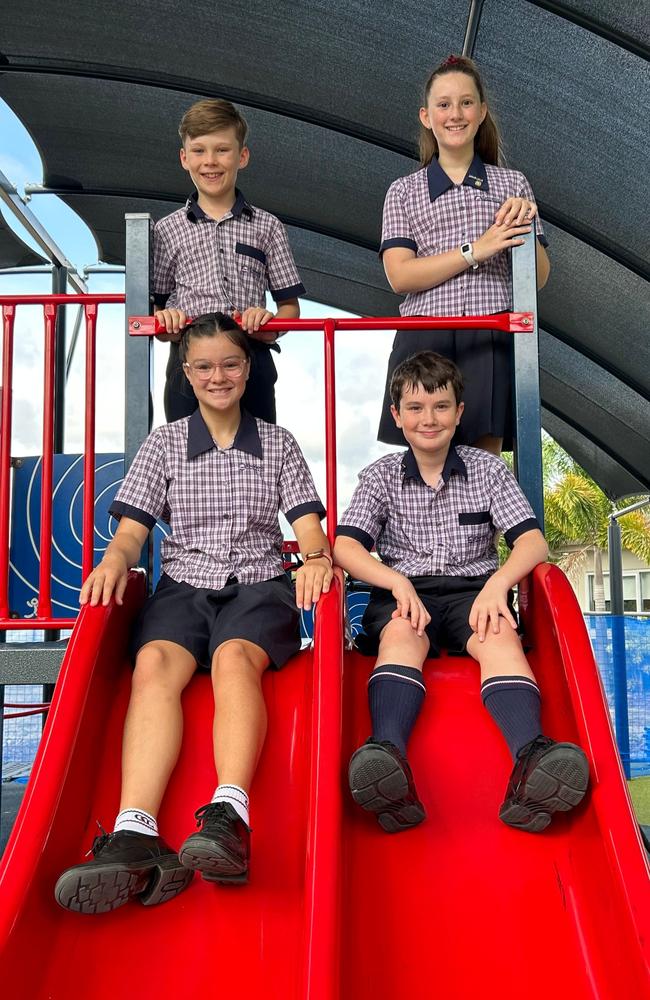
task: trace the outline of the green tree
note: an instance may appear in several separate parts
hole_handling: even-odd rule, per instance
[[[570,576],[575,576],[582,567],[589,552],[594,554],[594,602],[596,611],[605,611],[602,553],[607,547],[607,533],[610,514],[617,508],[582,468],[548,435],[544,435],[543,448],[545,532],[548,543],[557,563]],[[650,563],[650,518],[646,509],[639,509],[619,519],[623,547],[645,562]]]

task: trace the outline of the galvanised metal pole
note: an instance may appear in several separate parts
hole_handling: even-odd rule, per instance
[[[151,401],[152,363],[152,345],[151,338],[129,336],[128,316],[149,314],[151,305],[150,278],[152,243],[152,219],[148,213],[127,213],[125,217],[126,226],[125,287],[125,475],[139,448],[151,429],[152,415]],[[151,567],[152,547],[148,541],[143,547],[139,563],[147,572],[151,583]]]
[[[513,392],[515,439],[514,459],[517,478],[532,507],[542,529],[544,528],[544,514],[541,433],[541,403],[539,383],[539,347],[537,313],[536,246],[536,228],[533,221],[532,232],[525,237],[525,244],[513,248],[511,252],[512,265],[513,311],[533,314],[529,333],[516,333],[513,337]]]

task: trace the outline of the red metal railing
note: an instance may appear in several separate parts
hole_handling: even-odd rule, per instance
[[[82,532],[82,579],[87,576],[93,566],[94,514],[96,332],[98,306],[102,304],[125,302],[123,294],[65,295],[0,295],[3,320],[2,397],[0,435],[0,629],[39,629],[72,627],[77,618],[53,616],[51,595],[53,470],[55,394],[56,318],[58,308],[63,305],[82,305],[84,310],[86,337],[83,525]],[[39,304],[43,309],[44,335],[44,374],[40,517],[40,562],[36,616],[12,619],[8,601],[11,468],[13,346],[16,307]],[[504,313],[490,316],[458,317],[388,317],[356,319],[271,320],[266,328],[270,330],[323,331],[325,356],[326,507],[329,512],[328,537],[333,543],[337,509],[336,464],[335,368],[334,336],[337,330],[350,331],[398,329],[403,330],[447,328],[466,329],[495,329],[507,332],[530,332],[534,327],[531,313]],[[152,335],[163,330],[152,317],[131,317],[128,331],[133,335]]]
[[[534,329],[533,314],[520,312],[477,316],[447,317],[385,317],[350,319],[343,318],[272,320],[265,324],[265,331],[324,331],[326,493],[327,531],[329,542],[333,545],[336,526],[337,512],[335,383],[335,362],[334,335],[337,330],[346,331],[443,329],[492,329],[513,333],[531,333]],[[129,318],[129,334],[133,336],[150,336],[165,332],[165,328],[152,316],[134,316]]]
[[[55,390],[56,320],[58,307],[68,305],[80,305],[84,308],[86,335],[84,474],[82,549],[82,578],[90,572],[93,564],[94,534],[95,400],[96,357],[95,348],[97,311],[100,304],[125,303],[124,294],[80,295],[0,295],[3,321],[2,396],[0,435],[0,629],[40,629],[72,627],[77,618],[55,617],[52,612],[51,589]],[[43,408],[40,514],[40,560],[37,609],[35,616],[28,618],[12,618],[9,606],[9,555],[11,476],[13,349],[16,306],[39,305],[43,308],[44,353]]]

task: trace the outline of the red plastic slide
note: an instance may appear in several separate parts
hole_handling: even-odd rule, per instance
[[[648,867],[615,751],[603,695],[582,619],[567,581],[555,567],[537,569],[524,611],[533,665],[544,696],[546,732],[584,745],[592,765],[592,791],[572,817],[559,816],[544,835],[523,834],[505,827],[496,817],[511,765],[503,740],[481,705],[477,667],[467,658],[443,658],[426,665],[428,701],[415,730],[410,755],[428,817],[424,825],[400,836],[383,835],[372,817],[350,805],[345,789],[344,760],[369,733],[365,684],[372,662],[353,653],[341,654],[341,581],[320,604],[314,651],[303,652],[279,674],[268,673],[269,736],[252,792],[253,856],[250,885],[243,888],[208,886],[197,877],[188,891],[165,905],[146,909],[136,903],[97,918],[67,913],[55,904],[52,889],[60,870],[81,859],[93,840],[96,818],[110,825],[117,807],[121,729],[128,698],[130,670],[124,651],[129,625],[143,597],[143,578],[133,573],[124,608],[84,609],[68,650],[32,778],[0,869],[0,976],[6,997],[121,1000],[141,990],[158,998],[237,997],[243,1000],[402,1000],[490,998],[634,1000],[650,997],[647,963],[650,922]],[[160,828],[175,845],[192,829],[192,812],[208,798],[214,783],[210,744],[211,694],[207,676],[195,678],[185,697],[185,746],[164,803]]]

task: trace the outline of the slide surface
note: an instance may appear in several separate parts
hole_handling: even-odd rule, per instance
[[[647,862],[632,814],[586,632],[568,583],[555,567],[538,567],[524,609],[531,662],[544,696],[544,729],[552,736],[581,743],[592,764],[591,792],[572,816],[559,816],[544,835],[523,834],[505,827],[496,817],[512,763],[501,736],[480,703],[477,665],[467,658],[440,658],[425,665],[428,696],[413,737],[410,757],[428,819],[420,828],[392,837],[381,832],[374,819],[349,803],[344,780],[346,758],[369,733],[365,685],[372,661],[355,653],[340,654],[340,585],[321,605],[314,650],[301,652],[282,672],[265,677],[270,732],[253,788],[251,883],[243,888],[209,886],[196,877],[189,890],[167,904],[148,909],[133,903],[98,918],[67,913],[55,904],[51,888],[62,869],[81,860],[93,840],[97,818],[109,828],[117,808],[121,730],[129,692],[130,671],[124,641],[143,596],[143,578],[133,574],[124,608],[85,609],[72,637],[33,774],[0,870],[0,972],[7,997],[123,999],[141,988],[157,997],[236,996],[241,998],[409,1000],[435,996],[447,1000],[481,996],[509,998],[650,998],[647,965],[650,918]],[[193,829],[193,812],[209,798],[214,782],[211,752],[211,693],[208,677],[198,676],[185,694],[185,744],[159,819],[163,835],[175,846]]]

